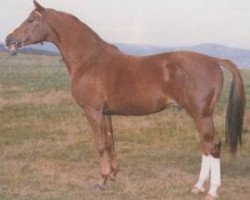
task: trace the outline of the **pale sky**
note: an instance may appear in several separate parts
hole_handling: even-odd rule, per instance
[[[176,46],[193,45],[203,43],[217,43],[233,47],[246,48],[250,49],[250,0],[63,0],[39,0],[37,1],[45,7],[51,7],[55,9],[65,11],[73,14],[86,23],[101,37],[105,40],[111,42],[125,43],[148,44],[164,46]],[[5,36],[14,28],[18,26],[28,15],[33,8],[33,0],[0,0],[0,41],[4,41]]]

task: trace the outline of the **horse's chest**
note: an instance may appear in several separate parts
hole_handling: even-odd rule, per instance
[[[80,77],[82,78],[72,83],[72,94],[76,102],[82,107],[88,106],[99,107],[102,105],[105,100],[105,90],[104,90],[102,82],[98,79],[94,79],[91,77],[86,77],[88,76],[84,77]]]

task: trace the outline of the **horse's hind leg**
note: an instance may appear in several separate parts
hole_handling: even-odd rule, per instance
[[[106,140],[110,157],[111,172],[110,177],[113,181],[114,180],[118,171],[118,166],[116,156],[114,144],[114,140],[113,131],[112,125],[111,116],[105,116],[104,118],[105,122],[106,132],[107,132],[106,136]]]
[[[210,176],[210,189],[206,198],[209,199],[215,199],[217,196],[217,191],[221,184],[220,169],[220,143],[217,136],[214,126],[212,116],[208,116],[210,117],[202,117],[196,120],[195,119],[200,136],[201,143],[202,153],[203,151],[201,169],[198,182],[195,186],[192,191],[195,193],[197,193],[201,191],[205,191],[204,188],[204,184],[209,178]]]

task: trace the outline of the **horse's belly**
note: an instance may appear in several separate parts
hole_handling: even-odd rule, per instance
[[[170,104],[174,101],[171,99],[165,96],[166,97],[156,98],[148,98],[144,97],[139,100],[133,99],[127,100],[129,99],[121,99],[117,101],[113,102],[107,102],[104,109],[104,114],[113,115],[129,115],[133,116],[144,115],[153,113],[158,112],[164,109]]]

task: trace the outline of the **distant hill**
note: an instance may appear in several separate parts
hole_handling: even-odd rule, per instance
[[[202,44],[194,46],[184,47],[186,46],[180,47],[165,47],[149,45],[127,44],[117,43],[119,44],[114,44],[123,51],[129,54],[134,55],[148,55],[160,53],[164,52],[184,50],[193,51],[198,52],[217,57],[230,59],[236,63],[240,67],[250,68],[250,50],[245,49],[235,48],[225,46],[217,44]],[[60,54],[57,48],[53,44],[49,43],[44,43],[44,45],[33,45],[24,48],[20,50],[20,53],[33,54],[54,55],[58,55]],[[0,51],[6,51],[4,45],[0,43]]]
[[[239,67],[243,67],[250,68],[250,50],[245,49],[235,48],[225,46],[216,44],[202,44],[196,46],[183,48],[181,49],[189,50],[197,52],[199,52],[213,56],[221,58],[226,58],[231,60],[235,62]]]

